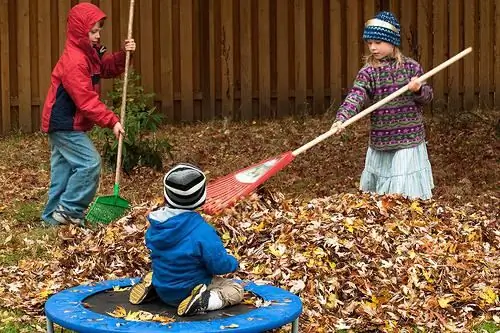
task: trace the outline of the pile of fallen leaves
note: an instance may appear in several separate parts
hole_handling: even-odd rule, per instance
[[[330,332],[339,329],[398,331],[404,328],[422,328],[428,331],[468,331],[478,321],[486,319],[500,321],[500,233],[498,213],[484,212],[475,206],[448,207],[435,202],[410,201],[397,196],[380,196],[364,194],[342,194],[309,201],[287,200],[279,193],[263,193],[240,203],[220,216],[206,216],[207,220],[217,228],[229,251],[240,260],[240,270],[235,276],[242,279],[265,281],[299,294],[304,304],[300,331],[313,332]],[[43,306],[48,296],[71,286],[108,279],[139,276],[149,269],[150,263],[144,241],[147,222],[144,216],[154,203],[135,208],[129,216],[113,224],[86,229],[69,226],[59,228],[58,242],[44,245],[53,256],[49,259],[24,259],[16,265],[0,267],[0,306],[20,310],[31,316],[43,316]]]

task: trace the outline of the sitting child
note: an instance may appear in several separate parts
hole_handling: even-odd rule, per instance
[[[202,171],[190,164],[179,164],[170,170],[164,177],[164,194],[166,205],[148,215],[150,226],[145,235],[146,245],[151,250],[152,270],[144,278],[131,289],[129,300],[132,304],[141,304],[156,294],[164,303],[177,307],[178,316],[197,314],[195,313],[221,309],[241,302],[244,293],[241,285],[231,280],[217,276],[237,271],[238,265],[236,258],[228,254],[214,228],[205,221],[201,215],[193,210],[204,204],[206,196],[206,177]]]

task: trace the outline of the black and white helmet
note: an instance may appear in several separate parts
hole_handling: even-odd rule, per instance
[[[164,177],[164,195],[169,207],[181,209],[195,209],[203,205],[206,199],[206,176],[200,169],[193,165],[185,163],[181,163],[173,167]]]

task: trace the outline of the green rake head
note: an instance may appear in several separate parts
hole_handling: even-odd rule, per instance
[[[118,192],[115,185],[115,195],[98,197],[90,208],[87,214],[86,219],[93,224],[100,223],[108,224],[113,221],[123,216],[130,207],[130,205],[128,201],[118,196]]]

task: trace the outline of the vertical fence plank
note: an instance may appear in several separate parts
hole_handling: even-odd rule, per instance
[[[433,45],[434,65],[439,64],[446,60],[447,48],[447,20],[448,16],[447,11],[447,0],[433,0],[433,26],[437,29],[434,29],[434,40]],[[448,74],[448,69],[444,69],[433,78],[434,98],[433,109],[438,107],[438,111],[446,108],[447,104],[447,95],[446,78]]]
[[[401,1],[399,0],[389,0],[389,11],[391,11],[401,23],[401,19],[400,21],[401,15]],[[406,0],[402,0],[405,2],[406,4]]]
[[[402,49],[403,53],[408,56],[414,58],[418,52],[418,46],[416,38],[416,29],[417,31],[416,22],[416,0],[405,0],[400,10],[400,17],[401,33],[400,31]]]
[[[50,48],[51,46],[51,66],[55,66],[59,58],[60,53],[59,52],[59,28],[58,9],[58,5],[57,0],[50,0],[50,33],[47,37],[51,39]]]
[[[312,31],[313,35],[312,46],[313,54],[312,58],[313,76],[313,113],[318,114],[324,112],[324,85],[325,81],[324,64],[324,27],[323,18],[324,4],[322,0],[319,0],[312,2]]]
[[[346,4],[347,30],[347,42],[346,46],[347,50],[347,81],[349,82],[349,86],[351,86],[360,68],[362,55],[360,51],[362,32],[359,27],[360,19],[360,9],[358,1],[347,1]]]
[[[40,111],[42,106],[41,103],[42,96],[40,95],[39,58],[40,50],[38,40],[45,35],[39,35],[38,22],[39,18],[38,5],[38,1],[29,1],[29,17],[30,53],[30,79],[31,101],[29,118],[31,118],[31,127],[30,132],[40,128]]]
[[[4,134],[11,130],[11,116],[10,111],[11,107],[10,102],[10,82],[9,53],[9,35],[8,0],[1,0],[0,3],[0,89],[1,112],[2,118],[1,129],[2,129],[1,133]]]
[[[200,71],[200,88],[202,96],[201,105],[201,120],[205,121],[209,119],[213,119],[210,108],[210,80],[211,76],[210,67],[210,56],[209,58],[210,51],[209,6],[209,1],[199,1],[199,18],[200,54],[199,65],[201,66]]]
[[[370,19],[374,17],[376,13],[376,5],[375,0],[364,0],[363,3],[363,23]]]
[[[114,20],[118,29],[119,26],[119,39],[120,45],[127,35],[128,24],[129,6],[129,0],[118,0],[119,3],[119,12],[120,14],[118,20]],[[139,7],[139,2],[134,8],[135,12],[134,13],[134,17],[138,17],[138,12],[136,8]],[[137,53],[134,57],[134,63],[139,67],[136,61]],[[134,23],[134,27],[138,24]],[[141,52],[137,52],[138,54]],[[136,21],[138,20],[133,20]]]
[[[200,98],[201,87],[200,84],[200,59],[201,36],[200,29],[201,22],[200,9],[200,0],[193,0],[193,28],[192,32],[193,44],[193,94],[194,120],[198,121],[202,119],[202,104]]]
[[[18,37],[17,41],[18,67],[18,94],[19,116],[19,128],[25,132],[32,132],[31,105],[31,95],[30,42],[30,32],[29,28],[30,24],[29,17],[29,0],[17,0],[17,31]]]
[[[161,82],[160,97],[162,105],[162,111],[165,115],[168,121],[174,121],[174,101],[173,78],[173,55],[172,51],[173,47],[172,26],[172,1],[160,1],[160,36],[161,42],[156,46],[160,48],[160,64]]]
[[[153,54],[154,54],[153,38],[153,22],[152,18],[153,14],[153,5],[152,0],[140,0],[138,4],[140,5],[140,12],[141,14],[138,21],[140,28],[140,35],[139,35],[141,46],[138,50],[141,56],[140,62],[141,82],[146,92],[155,92],[154,81]],[[190,24],[192,24],[192,20],[190,20]]]
[[[180,8],[180,57],[181,79],[181,85],[182,113],[181,117],[182,121],[194,121],[193,98],[193,42],[192,37],[193,21],[192,23],[193,15],[193,0],[183,0],[179,2]]]
[[[233,0],[221,0],[221,41],[220,48],[221,46],[222,85],[222,116],[229,119],[233,118],[234,100],[234,54],[233,31]]]
[[[471,0],[467,2],[467,13],[464,17],[464,31],[465,47],[473,47],[474,51],[463,59],[464,79],[464,108],[470,110],[475,106],[475,92],[476,88],[475,79],[476,75],[475,70],[475,65],[477,61],[477,55],[478,51],[476,47],[475,30],[477,26],[476,5],[477,5],[475,0]]]
[[[59,30],[59,53],[57,58],[61,55],[65,45],[66,37],[66,31],[67,23],[66,25],[69,9],[70,11],[71,5],[71,1],[69,0],[60,0],[57,2],[58,6],[58,10]]]
[[[277,63],[276,61],[277,69],[277,116],[280,117],[289,114],[290,110],[289,95],[290,94],[289,87],[289,33],[288,18],[289,20],[288,8],[289,0],[278,0],[277,3],[276,19],[277,23],[277,35],[276,39],[277,45],[276,51]]]
[[[252,32],[251,9],[251,4],[252,0],[241,0],[240,5],[240,63],[241,91],[240,95],[241,97],[240,112],[242,120],[248,120],[252,118],[252,56],[253,52],[252,47]]]
[[[11,125],[12,129],[19,129],[19,110],[18,97],[19,99],[18,90],[19,72],[18,68],[19,60],[17,55],[18,51],[18,41],[19,37],[17,33],[18,28],[17,23],[18,10],[17,3],[13,1],[8,1],[9,33],[8,41],[9,45],[9,67],[10,79],[9,84],[10,88],[11,110],[10,108]]]
[[[303,113],[307,108],[306,92],[307,78],[306,74],[307,67],[306,56],[307,52],[306,47],[306,0],[294,0],[294,20],[295,54],[295,109],[297,113]]]
[[[462,1],[449,1],[449,41],[450,57],[460,52],[462,47],[460,41],[462,37],[460,24],[462,17]],[[461,108],[460,89],[460,85],[462,81],[461,72],[463,67],[458,64],[452,68],[449,72],[448,80],[449,84],[449,108],[453,111],[457,111]]]
[[[210,53],[211,61],[211,72],[212,76],[211,81],[211,91],[213,91],[212,100],[214,116],[216,117],[220,117],[221,109],[219,101],[221,97],[221,83],[222,79],[221,74],[221,33],[220,35],[221,27],[221,18],[220,14],[221,6],[221,0],[210,0],[210,9],[211,13],[210,20],[210,39],[211,55]]]
[[[416,60],[419,61],[424,70],[427,71],[431,69],[432,65],[432,56],[431,58],[432,50],[432,7],[431,0],[418,0],[417,3],[417,26],[418,44],[418,53],[416,56]]]
[[[490,96],[490,89],[492,85],[491,75],[493,68],[491,65],[492,61],[491,56],[493,45],[491,37],[491,27],[493,23],[490,14],[492,10],[492,0],[481,0],[479,3],[479,43],[480,41],[479,50],[479,73],[480,77],[479,84],[479,98],[481,102],[481,107],[492,108],[492,102]]]
[[[153,0],[153,5],[152,26],[153,30],[152,34],[153,44],[153,52],[152,56],[153,68],[153,83],[155,96],[154,100],[154,104],[157,109],[161,112],[161,74],[160,76],[161,68],[161,54],[160,47],[157,43],[161,43],[160,34],[160,25],[161,21],[160,10],[160,0]]]
[[[112,39],[114,18],[113,15],[112,5],[112,1],[106,0],[100,2],[100,7],[106,15],[105,23],[101,33],[102,44],[107,47],[108,51],[106,52],[110,53],[117,50],[113,50],[113,43]],[[107,97],[107,93],[112,89],[112,80],[106,79],[101,81],[101,95],[104,101]],[[39,1],[44,2],[44,0]]]
[[[270,92],[271,88],[270,57],[270,7],[269,0],[259,0],[258,5],[258,30],[259,36],[258,37],[259,46],[259,114],[261,118],[269,118],[271,115]]]
[[[500,74],[499,76],[500,70],[500,0],[495,0],[495,29],[495,69],[494,73],[496,73],[495,78],[495,107],[498,111],[500,108]]]
[[[142,71],[142,59],[144,51],[142,46],[141,35],[142,26],[141,25],[142,10],[141,0],[136,0],[134,8],[134,18],[140,18],[137,20],[134,19],[132,30],[132,36],[135,36],[141,43],[141,47],[134,53],[133,60],[138,71],[140,72]],[[121,21],[123,21],[125,30],[123,34],[120,39],[120,46],[122,46],[124,41],[127,36],[128,32],[128,22],[129,14],[130,0],[127,0],[123,8],[127,13],[121,17]],[[144,17],[148,17],[149,20],[151,20],[151,15],[148,16],[148,13],[144,13]],[[144,79],[141,72],[141,84],[143,85]],[[147,60],[151,54],[144,54],[144,56]],[[149,39],[152,39],[152,36],[148,36]]]
[[[172,0],[172,44],[171,53],[172,51],[173,76],[172,80],[173,84],[173,92],[174,100],[173,104],[174,112],[174,116],[173,120],[178,122],[181,118],[181,108],[182,104],[181,97],[181,60],[180,58],[181,54],[180,47],[181,49],[180,34],[180,0]]]
[[[209,78],[209,97],[208,95],[209,103],[209,111],[211,118],[215,118],[215,4],[215,0],[209,0],[208,9],[208,39],[209,41],[208,46],[208,50],[209,66],[208,67],[210,75]]]
[[[330,33],[330,103],[334,106],[340,105],[342,98],[342,49],[338,46],[342,44],[342,35],[344,32],[342,29],[343,26],[341,13],[342,9],[342,0],[330,0],[330,27],[329,25]]]

